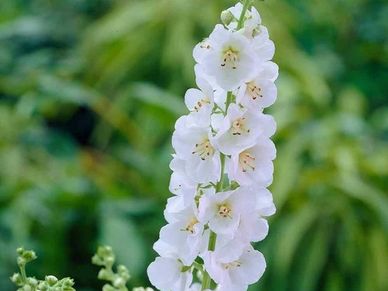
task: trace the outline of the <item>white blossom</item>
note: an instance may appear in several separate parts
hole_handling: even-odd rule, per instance
[[[258,281],[265,271],[266,263],[263,255],[249,246],[237,257],[232,258],[228,255],[229,249],[224,249],[218,252],[208,252],[203,256],[206,269],[216,283],[220,284],[220,290],[246,290],[249,285]]]
[[[260,252],[253,249],[251,243],[263,240],[269,233],[267,217],[274,214],[276,210],[271,193],[267,188],[273,181],[273,161],[276,156],[276,148],[270,138],[275,133],[276,124],[272,116],[262,112],[276,101],[277,93],[276,83],[279,67],[271,61],[275,51],[274,45],[269,36],[268,29],[262,25],[260,15],[254,7],[248,9],[239,3],[222,13],[222,20],[225,25],[216,25],[211,34],[196,46],[193,51],[197,88],[191,88],[186,91],[184,98],[189,113],[177,120],[172,138],[174,152],[170,167],[172,171],[169,188],[173,196],[168,199],[164,214],[167,224],[161,229],[159,238],[154,245],[154,250],[160,255],[147,269],[151,284],[163,291],[198,291],[204,289],[210,291],[209,276],[217,284],[216,291],[245,291],[263,275],[266,265],[264,257]],[[195,269],[198,273],[194,282],[192,273]]]
[[[250,210],[253,206],[248,197],[250,194],[243,190],[242,192],[240,188],[232,191],[220,192],[213,194],[206,193],[200,200],[199,207],[199,218],[201,222],[208,223],[210,229],[218,234],[234,235],[239,225],[242,213]]]
[[[240,86],[245,81],[251,78],[254,74],[257,68],[257,63],[256,56],[253,45],[242,35],[240,33],[231,31],[226,29],[221,25],[217,25],[209,37],[208,42],[210,46],[198,60],[204,71],[207,75],[214,77],[218,85],[225,90],[233,90]]]
[[[162,257],[157,257],[154,262],[150,264],[147,270],[148,277],[153,285],[157,288],[163,291],[184,291],[188,289],[192,281],[192,274],[190,270],[184,266],[178,258]]]
[[[274,160],[276,156],[276,151],[275,146],[269,138],[259,138],[257,142],[251,147],[247,148],[240,152],[232,154],[230,159],[227,160],[227,169],[228,177],[242,185],[249,185],[256,183],[265,187],[271,184],[273,176],[273,164],[272,160]]]
[[[260,136],[269,137],[273,135],[276,129],[276,124],[272,116],[264,114],[260,112],[249,109],[241,109],[237,104],[231,104],[226,115],[221,122],[214,127],[219,127],[216,135],[213,139],[214,143],[221,152],[228,155],[236,154],[254,145]]]
[[[238,90],[237,97],[237,102],[248,108],[256,108],[261,110],[272,105],[275,101],[277,96],[277,89],[274,83],[278,75],[278,66],[272,62],[266,62],[262,67],[259,73],[251,80],[247,82],[240,86]]]
[[[163,227],[160,232],[160,241],[163,242],[162,247],[157,241],[155,248],[161,256],[165,252],[164,245],[168,245],[167,249],[169,254],[173,253],[181,258],[182,262],[187,265],[191,265],[199,253],[202,241],[202,236],[204,229],[204,225],[198,221],[196,206],[190,206],[174,214],[175,221]]]
[[[196,183],[201,183],[218,180],[220,175],[220,158],[219,153],[211,142],[211,138],[209,128],[195,124],[189,116],[182,116],[176,123],[176,129],[172,138],[172,143],[178,157],[185,161],[184,167],[187,175],[191,177]]]

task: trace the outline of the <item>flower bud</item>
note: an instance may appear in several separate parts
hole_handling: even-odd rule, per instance
[[[111,272],[109,272],[105,269],[101,269],[98,274],[98,278],[104,280],[110,280],[111,276]]]
[[[128,281],[130,279],[130,275],[128,269],[123,265],[119,265],[117,268],[117,272],[121,278],[122,278],[126,281]]]
[[[36,278],[32,277],[28,278],[27,279],[28,284],[32,286],[32,287],[36,287],[38,284],[38,280]]]
[[[221,13],[221,19],[222,23],[226,26],[230,24],[233,21],[234,17],[232,13],[228,10],[226,10]]]
[[[54,286],[58,281],[58,279],[54,276],[50,275],[45,277],[45,281],[51,286]]]
[[[14,273],[10,278],[11,281],[15,284],[19,286],[20,286],[24,283],[23,282],[21,275],[18,273]]]
[[[119,288],[125,286],[126,281],[122,278],[121,277],[117,277],[113,282],[113,286],[117,288]]]

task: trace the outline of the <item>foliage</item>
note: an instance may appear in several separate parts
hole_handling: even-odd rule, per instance
[[[98,244],[111,244],[121,262],[128,267],[133,277],[130,284],[146,286],[145,267],[155,255],[151,247],[163,222],[162,209],[168,194],[170,139],[175,119],[185,112],[182,97],[185,89],[194,85],[192,48],[203,36],[208,35],[220,12],[235,1],[225,0],[142,0],[34,1],[0,1],[0,162],[0,278],[7,278],[13,269],[13,251],[20,243],[36,249],[44,258],[36,264],[35,276],[51,273],[74,277],[80,291],[100,288],[89,260]],[[271,231],[265,242],[259,244],[267,259],[267,270],[261,282],[250,290],[341,290],[370,291],[387,289],[388,249],[387,146],[388,126],[387,91],[386,8],[380,0],[308,1],[255,1],[265,24],[270,28],[277,50],[275,61],[280,65],[279,98],[272,111],[278,123],[276,172],[272,190],[279,210],[271,222]],[[0,290],[13,290],[10,280],[0,279]]]

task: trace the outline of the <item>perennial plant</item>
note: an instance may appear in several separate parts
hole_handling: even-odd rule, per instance
[[[194,47],[193,55],[196,62],[195,69],[197,88],[189,89],[185,95],[185,103],[190,113],[177,119],[171,142],[175,151],[170,166],[173,171],[169,190],[175,195],[168,200],[164,215],[168,224],[161,229],[159,240],[153,245],[159,256],[147,269],[150,282],[158,289],[175,291],[196,290],[214,290],[229,291],[247,290],[248,286],[258,281],[265,271],[266,263],[263,255],[250,244],[262,240],[268,235],[267,217],[275,213],[272,195],[267,188],[272,182],[273,162],[277,151],[270,138],[275,133],[276,125],[274,119],[262,111],[275,102],[277,91],[274,82],[278,75],[278,66],[271,61],[274,54],[274,43],[270,40],[266,27],[262,25],[260,15],[249,0],[245,0],[223,12],[221,16],[223,24],[216,25],[210,36]]]

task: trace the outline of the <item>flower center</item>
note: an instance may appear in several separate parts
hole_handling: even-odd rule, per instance
[[[218,213],[221,217],[226,218],[231,218],[232,210],[228,205],[224,204],[222,205],[220,205],[218,209]]]
[[[240,135],[244,133],[249,133],[250,131],[250,129],[247,129],[246,126],[246,118],[242,117],[232,122],[232,126],[231,129],[232,135]]]
[[[194,107],[194,109],[197,113],[203,106],[210,104],[210,102],[209,98],[205,97],[205,98],[198,101]]]
[[[241,262],[237,260],[235,261],[234,261],[230,263],[226,263],[222,264],[223,268],[226,270],[234,269],[239,267],[241,266]]]
[[[239,58],[238,51],[233,50],[232,48],[228,48],[228,49],[224,51],[223,58],[223,62],[221,63],[221,67],[230,67],[233,69],[237,69],[237,64],[239,60]]]
[[[203,142],[196,144],[195,145],[195,150],[191,153],[193,154],[197,154],[202,160],[206,160],[208,158],[212,157],[215,151],[208,138],[206,138]]]
[[[249,170],[255,171],[255,157],[246,151],[243,152],[239,154],[239,165],[243,172],[247,172]]]
[[[247,85],[247,89],[248,93],[251,97],[254,101],[255,100],[259,97],[261,98],[263,97],[262,93],[262,89],[253,82],[249,82]]]
[[[192,234],[194,234],[195,230],[194,227],[198,222],[198,221],[194,216],[189,222],[184,229],[181,230],[186,231]]]

